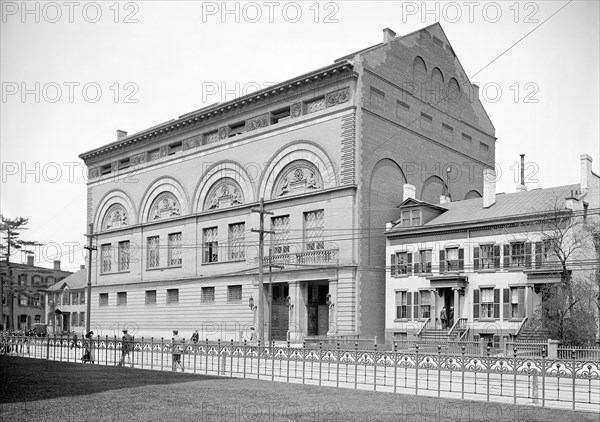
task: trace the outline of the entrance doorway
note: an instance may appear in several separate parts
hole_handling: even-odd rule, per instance
[[[454,308],[454,291],[450,288],[438,288],[438,293],[441,297],[441,305],[437,316],[440,320],[440,327],[444,329],[448,329],[452,327],[453,323],[455,322],[456,316],[450,313],[451,308]],[[441,320],[441,315],[442,307],[445,307],[446,313],[446,323],[445,326]]]
[[[282,341],[287,341],[287,333],[289,329],[289,308],[287,304],[287,298],[289,295],[289,285],[286,283],[279,283],[277,284],[273,284],[272,289],[271,315],[271,340]]]
[[[329,284],[327,280],[320,282],[309,284],[307,293],[308,297],[307,306],[307,334],[310,336],[315,336],[326,335],[329,329],[329,306],[327,303],[327,297],[329,293]]]

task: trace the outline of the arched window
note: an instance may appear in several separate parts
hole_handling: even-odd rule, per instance
[[[451,78],[448,82],[446,95],[446,99],[450,102],[457,102],[459,99],[461,94],[460,91],[460,87],[457,80],[455,78]]]
[[[181,209],[180,204],[178,200],[171,192],[165,192],[157,196],[152,205],[149,212],[148,221],[155,221],[175,217],[181,215]]]
[[[413,80],[416,81],[425,81],[427,78],[427,71],[425,63],[423,59],[419,56],[418,56],[414,58],[413,67]]]
[[[123,227],[128,225],[128,215],[123,205],[119,204],[115,204],[110,207],[106,213],[102,223],[102,230],[107,230],[119,228]]]
[[[305,160],[296,160],[287,165],[279,174],[273,188],[272,195],[273,198],[289,195],[294,195],[304,193],[309,191],[322,189],[323,185],[323,181],[320,173],[316,166],[310,162]]]
[[[203,210],[207,211],[226,208],[244,204],[244,194],[239,184],[233,178],[222,178],[213,185],[207,194]]]

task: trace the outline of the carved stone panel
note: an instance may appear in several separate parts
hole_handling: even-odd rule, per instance
[[[302,105],[299,101],[298,103],[293,103],[291,106],[290,110],[291,114],[291,118],[296,118],[301,116],[302,112]]]
[[[249,119],[246,122],[246,130],[247,132],[260,128],[269,126],[270,122],[270,113],[266,114]]]
[[[100,174],[100,168],[98,167],[88,168],[88,178],[91,179],[98,178]]]
[[[169,218],[181,215],[180,206],[179,202],[175,196],[172,193],[166,192],[157,197],[154,201],[151,207],[148,220],[153,221]]]
[[[347,102],[350,98],[349,88],[346,88],[326,94],[326,101],[327,107],[330,107]]]
[[[225,127],[220,127],[218,130],[219,134],[219,138],[220,140],[225,139],[229,136],[229,127],[227,126],[223,126]]]
[[[203,209],[206,211],[226,208],[238,205],[242,205],[244,202],[244,196],[241,188],[237,182],[229,178],[222,179],[213,186],[206,197],[205,203]]]
[[[123,227],[128,225],[128,216],[127,212],[124,207],[120,204],[114,204],[109,208],[104,217],[102,224],[102,230],[109,230]]]
[[[160,157],[166,157],[168,154],[168,146],[166,145],[164,145],[160,147]]]
[[[145,152],[131,156],[130,163],[133,166],[139,165],[145,163],[146,161],[146,152]]]
[[[201,141],[201,137],[199,136],[194,136],[196,137],[189,138],[184,140],[183,143],[183,147],[182,147],[184,151],[200,146]]]
[[[291,163],[281,171],[274,185],[272,196],[274,198],[289,195],[294,195],[320,189],[324,186],[321,175],[315,165],[305,160],[298,160]]]

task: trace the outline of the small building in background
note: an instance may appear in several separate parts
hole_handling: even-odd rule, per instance
[[[10,263],[10,269],[6,265],[6,261],[0,264],[4,287],[2,326],[7,330],[20,331],[30,331],[36,323],[40,324],[46,322],[44,309],[45,299],[45,290],[50,286],[72,274],[72,272],[61,270],[61,260],[55,260],[51,269],[35,265],[35,259],[34,255],[27,255],[27,263]],[[9,271],[12,275],[12,280],[7,282]]]
[[[81,269],[49,287],[46,292],[45,313],[47,317],[48,331],[49,334],[65,334],[74,332],[79,335],[83,335],[85,330],[86,322],[86,296],[87,274],[86,268],[82,264]]]

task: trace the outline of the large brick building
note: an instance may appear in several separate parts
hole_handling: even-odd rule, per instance
[[[8,269],[5,262],[0,263],[2,276],[4,282],[3,313],[2,326],[9,330],[26,331],[31,330],[34,323],[46,323],[44,308],[45,304],[45,289],[72,274],[68,271],[61,270],[60,260],[55,260],[51,269],[35,265],[34,255],[27,255],[27,263],[10,263],[10,269]],[[8,277],[9,271],[13,278]]]
[[[382,43],[337,59],[334,63],[238,99],[200,109],[132,135],[120,131],[116,141],[80,155],[89,169],[87,221],[93,224],[97,258],[92,268],[92,322],[94,329],[108,334],[125,324],[135,325],[138,335],[168,335],[175,327],[185,334],[199,328],[204,338],[239,338],[240,332],[257,321],[256,312],[265,312],[265,320],[272,322],[273,338],[297,340],[307,335],[345,334],[384,338],[385,222],[395,218],[396,206],[403,201],[403,183],[414,184],[418,198],[436,202],[443,193],[456,200],[482,195],[482,169],[494,166],[495,131],[479,100],[476,86],[470,83],[439,23],[400,38],[385,28]],[[259,226],[259,216],[251,211],[263,197],[270,215],[264,227],[276,233],[267,237],[274,261],[285,268],[272,270],[273,304],[271,314],[248,305],[269,291],[258,292],[257,234],[249,230]]]

